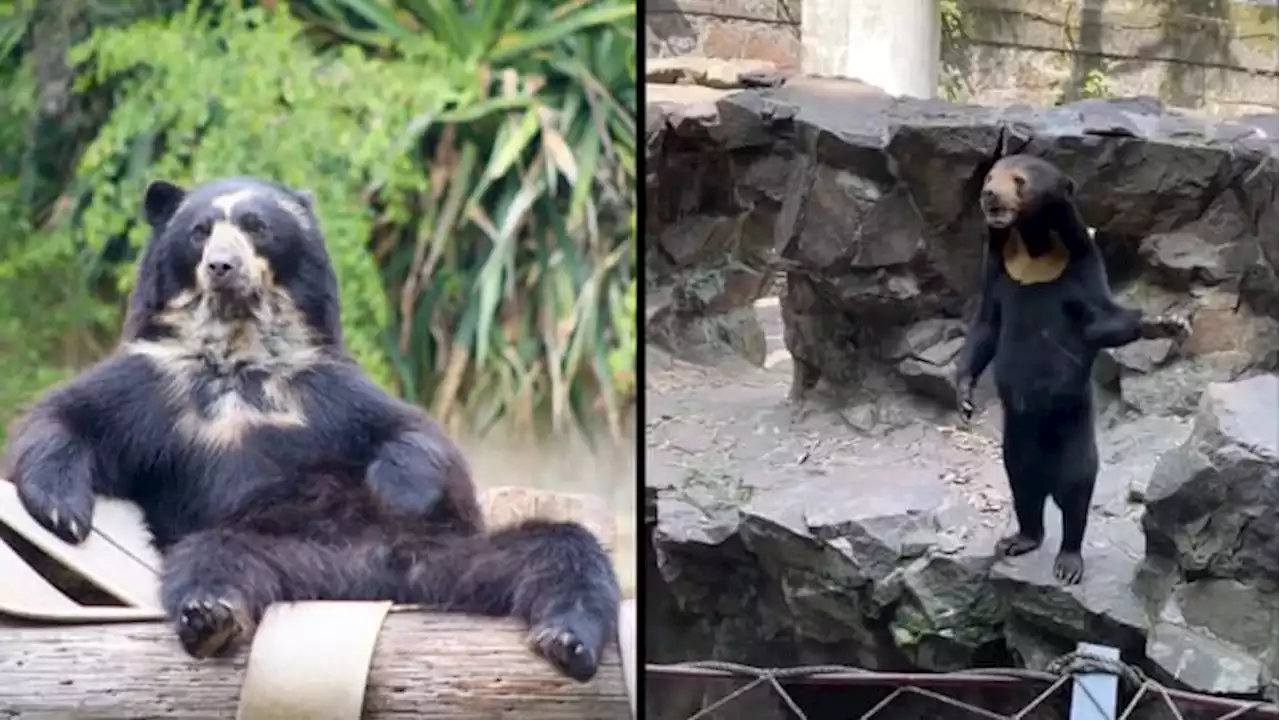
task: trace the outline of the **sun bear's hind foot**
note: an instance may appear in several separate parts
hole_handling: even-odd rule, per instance
[[[197,659],[205,659],[222,653],[229,649],[233,643],[247,632],[246,624],[241,618],[245,615],[233,600],[225,598],[204,597],[189,600],[183,604],[179,610],[177,621],[178,638],[184,649],[189,655]]]
[[[1019,533],[999,539],[995,547],[995,556],[1000,557],[1016,557],[1033,551],[1039,548],[1042,540],[1030,538]]]
[[[1084,563],[1080,553],[1060,552],[1055,560],[1054,567],[1055,578],[1064,585],[1068,586],[1077,584],[1083,579],[1084,571]]]
[[[532,629],[528,637],[529,644],[534,651],[545,658],[565,675],[579,682],[587,682],[595,676],[598,670],[600,659],[597,654],[578,632],[571,628],[572,618],[545,622]]]

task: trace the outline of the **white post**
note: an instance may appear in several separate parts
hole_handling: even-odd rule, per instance
[[[936,0],[802,0],[802,71],[808,75],[857,79],[878,87],[892,95],[905,95],[920,98],[934,98],[937,92],[940,57],[940,33],[939,10]]]

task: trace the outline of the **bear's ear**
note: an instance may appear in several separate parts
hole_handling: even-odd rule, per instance
[[[310,190],[304,189],[296,189],[291,192],[297,200],[310,212],[314,212],[314,195]]]
[[[177,185],[161,180],[150,182],[144,193],[144,216],[147,223],[154,228],[158,228],[169,220],[185,198],[186,191]]]

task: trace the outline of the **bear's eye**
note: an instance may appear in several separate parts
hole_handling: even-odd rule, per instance
[[[197,224],[193,229],[191,235],[192,242],[196,244],[201,244],[211,235],[212,223],[208,219]]]
[[[1025,186],[1026,180],[1023,176],[1019,175],[1013,175],[1013,181],[1015,185],[1018,190],[1022,190]]]
[[[246,214],[240,218],[239,224],[244,231],[254,234],[259,233],[265,229],[265,225],[259,216],[252,214]]]

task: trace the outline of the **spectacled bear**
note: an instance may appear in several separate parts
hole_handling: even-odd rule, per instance
[[[994,358],[996,387],[1003,412],[1002,452],[1019,527],[1016,534],[1001,539],[995,548],[997,557],[1015,557],[1035,550],[1042,544],[1044,503],[1051,497],[1062,511],[1063,535],[1053,574],[1063,585],[1077,584],[1083,577],[1082,543],[1099,466],[1091,382],[1093,364],[1100,349],[1122,346],[1142,337],[1182,337],[1187,331],[1187,321],[1171,316],[1147,319],[1138,310],[1121,307],[1112,298],[1103,261],[1075,204],[1075,184],[1053,164],[1031,155],[1012,155],[999,159],[987,174],[980,195],[980,207],[988,228],[978,312],[971,325],[956,365],[959,406],[966,419],[973,413],[973,386]]]
[[[386,394],[356,365],[342,343],[337,281],[308,194],[254,178],[227,178],[188,189],[156,180],[146,188],[142,209],[152,233],[142,255],[121,342],[110,356],[40,398],[14,428],[4,455],[3,471],[16,485],[26,510],[46,528],[71,544],[83,541],[90,530],[96,492],[137,502],[163,559],[162,603],[186,652],[198,659],[221,653],[250,638],[267,605],[276,601],[382,599],[452,611],[523,618],[530,626],[530,645],[567,676],[584,682],[596,675],[603,648],[615,631],[620,591],[609,557],[594,536],[578,524],[537,520],[486,533],[466,461],[438,424],[417,409]]]

